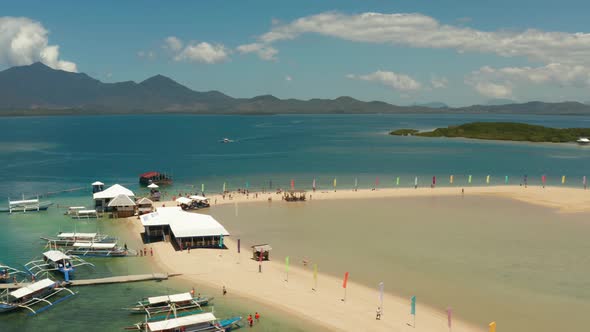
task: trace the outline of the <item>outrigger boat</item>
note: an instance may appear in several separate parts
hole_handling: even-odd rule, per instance
[[[42,273],[53,271],[58,271],[64,274],[64,278],[66,282],[69,282],[70,276],[74,271],[76,267],[86,265],[95,266],[88,262],[87,262],[76,256],[70,256],[58,250],[50,250],[43,253],[43,259],[31,261],[24,265],[25,269],[32,275],[36,276]]]
[[[194,309],[199,309],[203,306],[205,306],[212,302],[213,298],[203,297],[193,297],[189,291],[185,293],[182,293],[162,296],[150,297],[141,301],[138,301],[134,307],[124,308],[131,313],[136,314],[146,314],[150,317],[155,314],[169,313],[173,307],[178,311],[184,311]]]
[[[36,282],[20,288],[11,292],[7,289],[0,297],[0,313],[22,309],[26,309],[30,311],[30,315],[34,315],[52,307],[56,304],[76,294],[74,292],[66,288],[60,287],[56,282],[49,279],[43,279]],[[51,302],[48,299],[57,295],[63,291],[70,293],[65,296],[60,298],[55,301]],[[31,307],[41,303],[47,305],[36,310]]]
[[[8,199],[8,207],[4,208],[0,208],[0,212],[7,212],[11,213],[16,212],[35,212],[47,210],[49,206],[53,204],[52,202],[40,202],[38,198],[34,199],[24,199],[24,195],[22,200],[10,201],[12,200]]]
[[[83,242],[92,243],[109,243],[116,242],[117,238],[108,235],[96,233],[72,233],[60,232],[54,237],[46,237],[42,236],[41,239],[52,243],[58,246],[71,246],[77,243]]]
[[[0,263],[0,283],[4,283],[13,282],[16,275],[25,275],[27,274],[23,271],[18,270],[9,266],[4,265]]]
[[[70,247],[64,247],[63,249],[66,254],[70,255],[83,256],[106,257],[124,257],[137,254],[135,251],[120,247],[115,243],[100,243],[80,242],[76,242]]]
[[[152,332],[167,331],[203,332],[223,332],[232,330],[232,329],[241,327],[239,323],[243,318],[238,316],[223,320],[218,320],[213,313],[196,313],[193,314],[156,321],[149,321],[137,323],[132,327],[124,328],[128,330],[135,330]]]

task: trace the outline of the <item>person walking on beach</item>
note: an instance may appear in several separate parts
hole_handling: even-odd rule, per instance
[[[256,322],[258,323],[260,318],[260,314],[257,312],[256,311],[255,316]]]
[[[144,247],[143,252],[145,257],[146,255],[147,257],[147,248]]]
[[[224,297],[227,293],[227,291],[225,285],[223,287],[222,293],[223,291],[223,295]]]

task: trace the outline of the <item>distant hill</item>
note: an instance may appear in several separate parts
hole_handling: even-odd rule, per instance
[[[497,99],[492,99],[485,102],[485,105],[492,106],[498,106],[511,104],[515,104],[516,103],[514,100],[499,98],[495,98]]]
[[[534,114],[590,114],[590,105],[573,102],[555,103],[532,102],[520,104],[498,105],[479,105],[457,108],[448,108],[444,103],[431,103],[423,105],[405,106],[398,106],[379,101],[364,102],[347,96],[339,97],[335,99],[312,99],[308,100],[288,99],[280,99],[270,95],[264,95],[251,98],[234,98],[217,91],[200,92],[192,90],[167,77],[160,75],[153,76],[139,83],[129,81],[114,83],[104,83],[85,74],[55,70],[41,63],[25,66],[13,67],[0,72],[0,116],[22,115],[94,114],[188,113],[193,114],[362,114],[389,113],[501,113]]]
[[[438,108],[438,109],[442,108],[446,108],[450,107],[446,104],[441,102],[430,102],[428,103],[421,103],[414,105],[417,106],[421,106],[431,108]]]

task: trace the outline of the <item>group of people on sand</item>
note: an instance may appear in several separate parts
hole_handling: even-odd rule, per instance
[[[148,252],[147,248],[144,247],[142,250],[141,248],[138,250],[139,256],[148,256]],[[152,255],[153,257],[153,248],[150,247],[149,252],[151,257]]]

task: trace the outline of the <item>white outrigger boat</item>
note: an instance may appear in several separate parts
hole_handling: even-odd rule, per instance
[[[33,199],[24,199],[24,195],[21,200],[11,201],[9,197],[8,202],[8,208],[0,208],[0,212],[7,212],[11,213],[16,212],[35,212],[47,210],[52,203],[50,202],[40,202],[39,198]]]
[[[14,282],[14,278],[18,275],[25,275],[27,274],[23,271],[18,270],[9,266],[1,264],[0,262],[0,283],[3,283]]]
[[[76,243],[84,242],[93,243],[109,243],[116,242],[117,238],[108,235],[96,233],[60,232],[54,237],[42,236],[41,239],[50,242],[55,245],[60,246],[70,246]]]
[[[188,310],[201,309],[201,306],[207,306],[214,298],[202,297],[193,297],[190,292],[176,294],[152,297],[137,302],[135,306],[124,309],[131,313],[140,314],[147,314],[147,316],[151,318],[155,314],[169,313],[173,307],[178,311],[184,311]]]
[[[50,250],[43,253],[43,259],[31,261],[24,265],[25,269],[32,275],[36,276],[42,273],[53,271],[58,271],[64,274],[64,278],[66,282],[70,282],[70,276],[74,271],[76,267],[86,265],[95,266],[88,262],[87,262],[76,256],[70,256],[58,250]]]
[[[577,139],[576,142],[577,143],[580,145],[586,145],[590,144],[590,139],[586,137],[581,137]]]
[[[71,246],[62,248],[66,254],[71,255],[82,256],[105,257],[125,257],[131,255],[137,255],[136,252],[127,248],[123,248],[117,245],[117,243],[100,243],[80,242],[76,242]]]
[[[66,288],[60,287],[56,282],[49,279],[43,279],[18,289],[11,292],[7,290],[0,295],[0,313],[22,309],[26,309],[30,311],[30,315],[34,315],[52,307],[56,304],[76,294],[74,292]],[[67,295],[52,302],[47,300],[57,295],[63,291],[67,292]],[[32,308],[38,304],[45,304],[47,305],[36,310]]]
[[[238,316],[223,320],[218,320],[213,313],[191,313],[178,315],[174,312],[175,317],[157,321],[147,321],[138,323],[131,327],[125,328],[127,330],[134,330],[151,332],[170,331],[199,332],[223,332],[232,330],[232,329],[241,327],[239,323],[243,318]]]

